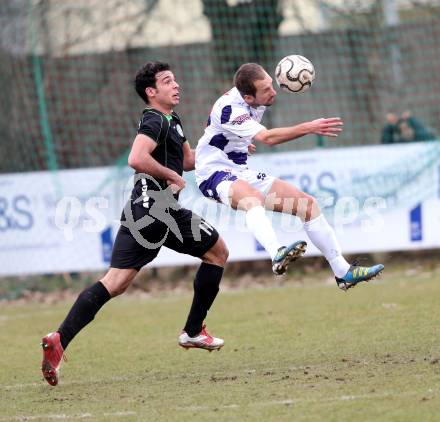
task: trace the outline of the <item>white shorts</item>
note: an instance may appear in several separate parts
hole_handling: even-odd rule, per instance
[[[204,196],[218,201],[226,205],[230,205],[229,195],[232,183],[236,180],[242,180],[247,182],[255,189],[259,191],[264,195],[267,195],[275,179],[273,176],[269,176],[265,173],[247,169],[226,169],[224,170],[215,172],[206,180],[201,183],[199,187]]]

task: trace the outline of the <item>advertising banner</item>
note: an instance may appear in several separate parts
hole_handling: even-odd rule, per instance
[[[433,248],[440,248],[440,142],[432,142],[373,146],[264,154],[257,154],[249,159],[249,168],[256,170],[264,177],[271,174],[316,197],[325,216],[336,232],[344,253],[354,253]],[[121,168],[100,168],[8,174],[0,175],[0,275],[11,275],[105,270],[109,265],[113,242],[119,227],[120,214],[129,196],[133,183],[133,171],[127,167]],[[267,254],[246,229],[244,214],[202,196],[195,184],[194,173],[185,173],[187,186],[182,192],[179,203],[201,215],[221,233],[230,251],[229,261],[269,258]],[[308,240],[299,219],[290,215],[268,212],[281,242],[285,244],[301,239]],[[161,252],[151,266],[175,265],[197,263],[197,259],[162,248]],[[307,255],[316,255],[320,253],[309,241]]]

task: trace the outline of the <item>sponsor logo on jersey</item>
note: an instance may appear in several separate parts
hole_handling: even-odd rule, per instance
[[[251,117],[248,113],[241,115],[236,117],[231,123],[233,125],[240,125],[244,123],[246,121],[251,119]]]
[[[176,127],[175,125],[176,130],[181,137],[184,137],[184,135],[182,127],[181,128],[180,124],[176,124]]]

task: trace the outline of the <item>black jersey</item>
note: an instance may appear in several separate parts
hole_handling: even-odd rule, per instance
[[[135,178],[136,182],[130,199],[125,206],[121,216],[121,226],[116,237],[112,252],[111,267],[118,268],[133,268],[138,270],[156,257],[162,245],[178,252],[188,254],[197,257],[202,257],[218,241],[219,233],[202,218],[181,206],[177,201],[177,195],[172,198],[165,181],[149,176],[148,171],[144,174],[137,174]],[[174,111],[170,117],[152,108],[145,108],[139,124],[138,133],[146,135],[158,144],[152,153],[152,157],[164,166],[182,175],[183,171],[183,145],[186,141],[178,115]]]
[[[153,108],[148,107],[144,109],[139,125],[137,133],[146,135],[158,144],[152,153],[151,156],[162,165],[176,172],[181,176],[183,172],[183,161],[184,157],[183,150],[183,145],[186,141],[179,116],[174,112],[170,115],[166,115],[159,111]],[[163,189],[167,189],[166,181],[151,177],[158,183],[156,184],[150,180],[148,182],[148,189],[157,190],[158,185]]]

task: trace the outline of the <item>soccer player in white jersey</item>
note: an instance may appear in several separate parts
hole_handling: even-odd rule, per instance
[[[240,67],[234,77],[234,87],[218,99],[213,106],[204,134],[199,141],[196,151],[196,181],[203,194],[224,204],[246,212],[246,225],[271,256],[274,274],[283,274],[291,262],[303,255],[307,244],[301,240],[287,246],[281,245],[265,212],[265,208],[279,212],[289,213],[297,216],[303,221],[305,230],[313,244],[323,253],[335,275],[337,285],[345,290],[362,281],[368,281],[382,271],[384,266],[380,264],[369,267],[359,267],[357,263],[349,264],[342,255],[340,246],[333,230],[321,212],[315,198],[284,181],[260,172],[250,170],[247,166],[248,147],[255,141],[271,146],[294,140],[308,134],[335,137],[342,131],[343,121],[338,117],[322,118],[288,127],[268,129],[260,123],[266,108],[274,103],[276,95],[270,75],[257,63],[247,63]]]

